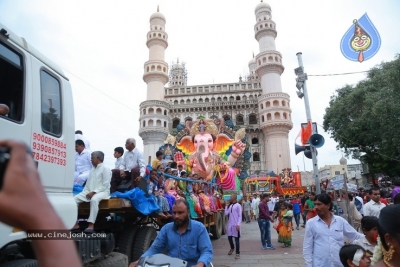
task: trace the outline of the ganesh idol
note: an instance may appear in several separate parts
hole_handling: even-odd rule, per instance
[[[221,185],[223,190],[234,190],[236,187],[236,171],[232,168],[239,157],[244,151],[246,146],[241,140],[245,135],[245,128],[238,130],[235,135],[235,139],[233,139],[227,134],[223,132],[223,120],[219,120],[219,128],[213,120],[202,117],[193,123],[187,131],[189,134],[181,139],[177,146],[182,151],[187,155],[186,162],[188,167],[193,174],[197,174],[199,178],[210,182],[215,176],[217,179],[217,183]]]

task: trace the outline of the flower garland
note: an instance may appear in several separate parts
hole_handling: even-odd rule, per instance
[[[373,254],[373,258],[371,260],[371,266],[375,265],[376,264],[380,261],[381,261],[383,257],[382,248],[381,250],[382,242],[381,244],[381,239],[378,235],[377,241],[377,245],[375,246]]]

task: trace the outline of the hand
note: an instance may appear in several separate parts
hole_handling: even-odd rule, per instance
[[[124,170],[120,170],[120,176],[123,178],[127,177],[126,176],[126,174]]]
[[[27,153],[27,148],[24,143],[8,140],[6,141],[0,141],[0,146],[9,147],[11,156],[6,170],[4,176],[3,183],[3,187],[0,193],[0,221],[12,226],[20,228],[23,230],[32,229],[37,229],[39,230],[44,228],[43,223],[48,216],[51,221],[59,221],[60,219],[56,214],[52,206],[48,200],[45,192],[42,186],[38,172],[31,155]],[[32,209],[32,207],[41,207],[37,209]],[[57,230],[62,228],[53,228]]]
[[[238,140],[233,143],[232,148],[233,152],[237,154],[237,155],[241,155],[244,150],[245,150],[246,146],[247,145],[240,140]]]
[[[134,261],[136,262],[132,262],[129,266],[130,267],[136,267],[138,263],[138,261]]]
[[[239,231],[240,231],[240,226],[236,226],[236,230]]]
[[[197,263],[198,264],[191,266],[194,267],[205,267],[205,264],[202,262],[201,262]],[[131,266],[130,265],[130,267],[131,267]]]
[[[86,197],[88,200],[91,200],[94,194],[96,194],[96,192],[91,192],[87,194]]]

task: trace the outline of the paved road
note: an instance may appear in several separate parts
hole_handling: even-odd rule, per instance
[[[305,266],[302,254],[302,246],[304,234],[304,228],[300,228],[300,230],[294,230],[292,238],[292,246],[289,248],[282,248],[280,243],[277,242],[278,236],[276,230],[271,227],[272,243],[276,248],[275,250],[263,250],[261,245],[259,228],[257,222],[253,220],[250,224],[242,223],[242,236],[240,240],[241,249],[241,258],[236,260],[235,257],[235,253],[231,255],[227,255],[230,248],[226,234],[219,239],[212,242],[214,250],[214,254],[213,263],[215,267],[296,267],[300,267]]]

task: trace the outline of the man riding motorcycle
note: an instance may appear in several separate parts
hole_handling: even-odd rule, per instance
[[[207,231],[204,225],[197,221],[189,219],[189,205],[185,199],[178,199],[173,206],[173,217],[174,221],[165,225],[161,230],[151,246],[141,257],[153,256],[151,255],[162,253],[166,247],[169,256],[181,259],[188,262],[188,266],[197,267],[208,267],[213,257],[213,248]],[[139,261],[131,263],[129,267],[136,267]]]

